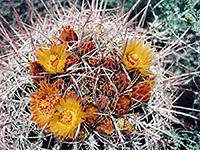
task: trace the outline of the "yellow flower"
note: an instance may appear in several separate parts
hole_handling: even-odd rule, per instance
[[[72,138],[74,135],[79,124],[84,121],[85,115],[85,114],[83,111],[83,109],[80,103],[80,97],[75,94],[68,94],[61,99],[59,105],[56,106],[57,111],[53,116],[49,123],[48,124],[46,129],[54,134],[54,136],[59,136],[60,140],[61,140],[64,138]]]
[[[67,45],[67,44],[56,45],[56,43],[52,43],[54,44],[49,49],[46,44],[43,44],[42,47],[37,49],[35,53],[36,58],[37,56],[38,62],[39,64],[43,66],[46,71],[53,73],[60,73],[64,72],[64,69],[67,57],[72,53],[70,51],[66,51]]]
[[[60,94],[61,93],[54,85],[53,87],[49,84],[48,84],[43,81],[41,81],[40,84],[41,88],[36,91],[36,94],[33,94],[29,96],[31,97],[30,104],[30,110],[32,114],[31,120],[36,122],[39,128],[41,128],[46,124],[47,124],[49,120],[50,120],[52,116],[55,112],[56,111],[55,107],[58,103],[60,98],[60,96],[56,96],[56,94]]]
[[[125,43],[123,46],[121,50],[123,55],[124,52],[123,63],[125,65],[126,69],[132,72],[132,71],[137,70],[141,72],[142,74],[149,75],[151,74],[149,70],[148,72],[149,67],[151,66],[153,62],[151,61],[155,58],[153,58],[153,53],[154,49],[151,49],[151,43],[149,42],[146,44],[144,44],[144,41],[142,39],[138,41],[136,39],[133,43],[133,39],[132,38],[129,45],[128,43],[125,52],[124,54]]]

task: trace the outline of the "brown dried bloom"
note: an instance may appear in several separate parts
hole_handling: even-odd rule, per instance
[[[114,111],[116,111],[114,112],[120,115],[124,114],[128,112],[129,112],[129,111],[131,107],[131,98],[127,95],[123,94],[119,96],[116,106]]]
[[[89,52],[90,52],[90,51],[95,49],[95,44],[91,41],[87,41],[83,42],[79,50],[78,51],[78,55],[82,56]],[[88,54],[91,55],[91,54],[92,53]]]
[[[135,131],[134,126],[126,119],[122,118],[121,117],[117,123],[118,127],[119,128],[121,132],[128,133],[133,133]]]
[[[88,64],[92,67],[96,67],[100,65],[100,60],[97,58],[89,58],[88,60]]]
[[[108,110],[110,108],[111,104],[110,99],[106,96],[100,96],[98,99],[97,103],[100,109],[106,111],[104,110]]]
[[[67,87],[66,86],[65,83],[63,79],[57,78],[59,79],[54,80],[52,84],[51,83],[52,87],[56,87],[56,89],[63,90]]]
[[[114,83],[116,87],[117,87],[120,92],[127,88],[129,84],[129,81],[126,75],[127,74],[125,74],[122,72],[121,72],[117,74],[116,75],[114,79]]]
[[[99,124],[96,128],[97,131],[101,133],[108,134],[109,134],[113,133],[114,129],[113,131],[113,124],[111,118],[108,116],[103,116],[105,117],[101,117],[103,118],[101,119]]]
[[[29,74],[32,76],[41,76],[41,78],[32,78],[32,79],[35,84],[39,84],[39,82],[43,79],[42,76],[44,76],[40,73],[44,72],[44,70],[42,66],[36,61],[32,62],[29,62],[29,65],[30,69]]]
[[[105,84],[102,90],[103,94],[106,96],[114,96],[114,95],[116,91],[111,83],[107,84]]]
[[[73,26],[72,28],[69,24],[68,26],[65,26],[62,31],[60,30],[59,29],[60,34],[59,38],[63,41],[60,42],[64,43],[62,42],[68,42],[69,45],[71,45],[75,42],[73,41],[77,41],[78,39],[78,37],[73,28]]]
[[[98,121],[99,115],[95,113],[99,113],[99,111],[98,106],[94,104],[91,102],[90,102],[86,104],[84,109],[84,113],[85,111],[87,116],[86,118],[86,122],[89,126],[90,125],[94,124]]]
[[[106,68],[111,70],[115,70],[117,68],[117,64],[114,58],[112,57],[107,57],[105,58],[104,58],[103,62],[103,66]]]
[[[147,78],[146,81],[141,82],[137,82],[136,85],[134,85],[132,93],[133,101],[136,103],[143,103],[147,101],[151,96],[151,91],[153,87],[155,84],[155,77],[151,77],[153,78]]]
[[[73,54],[69,56],[66,61],[66,71],[67,69],[67,68],[73,65],[77,62],[79,61],[79,57],[75,54]]]

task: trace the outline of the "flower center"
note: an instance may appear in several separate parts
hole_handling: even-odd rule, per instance
[[[68,111],[67,111],[63,113],[60,118],[61,120],[62,121],[66,123],[70,123],[72,121],[73,113],[74,112]]]
[[[135,65],[137,61],[138,63],[139,59],[139,56],[136,54],[128,54],[127,59],[127,61],[131,63],[133,65]]]
[[[51,54],[50,57],[50,65],[54,67],[58,67],[57,66],[59,63],[59,57],[55,54]]]
[[[53,108],[55,104],[55,100],[53,96],[46,95],[48,96],[44,97],[46,98],[42,100],[39,105],[39,111],[44,114],[48,114],[52,111],[52,107]]]

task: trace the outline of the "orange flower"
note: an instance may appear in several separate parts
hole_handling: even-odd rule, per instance
[[[85,113],[84,115],[83,109],[80,103],[80,97],[75,94],[73,94],[69,93],[69,94],[64,96],[60,101],[60,102],[56,107],[57,111],[49,122],[46,128],[48,131],[52,132],[55,136],[59,136],[60,140],[67,137],[72,138],[79,124],[84,121]]]
[[[53,87],[49,84],[48,84],[43,81],[41,81],[40,84],[41,88],[36,91],[36,94],[33,94],[29,96],[31,97],[30,104],[30,110],[32,113],[32,115],[31,120],[36,122],[39,128],[41,128],[46,124],[47,124],[49,120],[50,120],[52,116],[55,112],[56,111],[55,107],[58,103],[60,98],[60,96],[56,96],[56,94],[60,94],[60,92],[55,86]]]
[[[67,45],[68,44],[63,44],[59,45],[59,46],[54,43],[53,44],[49,49],[45,43],[44,45],[43,43],[42,48],[38,48],[35,53],[36,58],[37,56],[38,62],[39,64],[43,66],[45,70],[51,73],[60,73],[64,72],[64,69],[67,57],[72,53],[70,51],[66,51]]]
[[[153,53],[154,49],[151,49],[151,43],[144,44],[144,41],[142,39],[138,41],[136,39],[133,43],[133,39],[132,38],[130,42],[127,46],[124,53],[125,45],[125,43],[123,46],[121,50],[122,54],[125,53],[124,54],[123,61],[124,66],[125,64],[126,69],[130,71],[131,72],[137,70],[139,70],[142,74],[146,75],[150,75],[151,73],[148,69],[152,64],[153,62],[151,61],[155,58],[153,58]]]

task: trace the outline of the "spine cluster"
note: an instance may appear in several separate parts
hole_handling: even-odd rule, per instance
[[[121,51],[116,50],[108,52],[105,43],[98,42],[93,36],[86,38],[79,39],[78,35],[70,25],[68,25],[59,30],[54,37],[51,37],[51,44],[44,44],[35,50],[34,54],[38,60],[29,63],[30,70],[29,72],[32,77],[33,82],[38,86],[37,92],[31,95],[30,108],[32,115],[32,120],[35,121],[40,128],[47,124],[46,130],[52,132],[55,136],[59,136],[60,139],[67,138],[82,139],[90,132],[96,131],[100,134],[110,135],[111,134],[115,134],[114,130],[120,130],[121,133],[129,134],[134,132],[134,125],[129,121],[127,116],[132,113],[134,108],[141,105],[150,99],[152,89],[155,84],[155,76],[149,69],[153,62],[154,57],[153,50],[151,47],[151,43],[144,43],[144,40],[140,39],[130,39],[130,41],[125,41],[121,47]],[[55,126],[59,122],[63,123],[62,129],[64,133],[60,131],[59,126]],[[76,131],[78,128],[78,124],[81,124],[81,128],[79,128],[79,134],[75,135]],[[46,117],[45,121],[40,116]],[[101,47],[105,44],[105,48]]]

